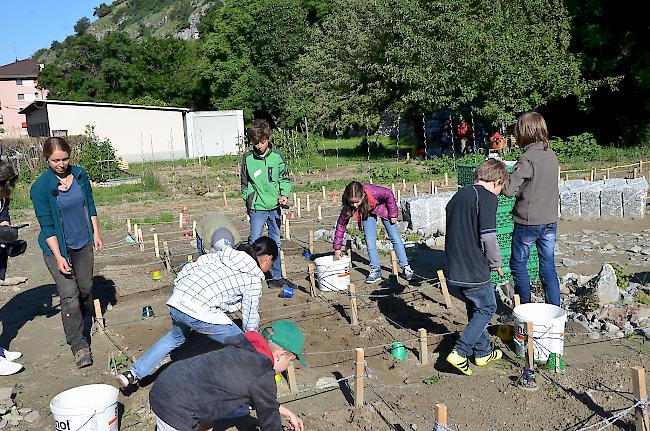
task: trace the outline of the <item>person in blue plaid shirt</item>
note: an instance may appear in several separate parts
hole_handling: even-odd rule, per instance
[[[172,329],[153,345],[133,366],[129,371],[119,374],[116,378],[119,387],[123,389],[132,386],[136,387],[139,381],[150,374],[172,350],[183,344],[191,331],[201,333],[223,344],[227,337],[241,334],[242,330],[227,315],[241,309],[243,327],[245,331],[258,331],[259,317],[259,302],[264,275],[271,267],[278,255],[277,243],[264,235],[251,244],[237,249],[227,248],[200,256],[196,261],[186,264],[175,279],[173,293],[167,303],[172,321]]]

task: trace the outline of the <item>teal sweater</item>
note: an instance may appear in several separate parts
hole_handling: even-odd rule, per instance
[[[64,235],[62,221],[57,202],[59,180],[51,169],[47,169],[33,184],[30,190],[30,197],[34,207],[35,213],[41,227],[41,231],[38,238],[38,242],[45,255],[53,255],[45,239],[56,236],[61,254],[64,258],[68,258],[66,243]],[[86,172],[83,168],[72,166],[71,169],[72,174],[80,185],[85,195],[85,206],[89,217],[96,216],[97,213],[92,193],[91,185]],[[89,223],[90,238],[94,237],[93,223]]]

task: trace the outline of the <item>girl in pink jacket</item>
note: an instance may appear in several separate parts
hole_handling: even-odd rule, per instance
[[[391,190],[380,186],[353,181],[346,186],[342,196],[342,210],[338,219],[333,244],[336,259],[340,258],[342,254],[341,250],[349,219],[353,216],[357,219],[359,227],[363,229],[365,236],[371,269],[366,281],[369,285],[382,281],[380,264],[376,241],[377,241],[376,229],[378,218],[381,220],[391,240],[405,279],[409,281],[413,279],[414,274],[409,265],[404,245],[397,224],[398,210],[396,200]]]

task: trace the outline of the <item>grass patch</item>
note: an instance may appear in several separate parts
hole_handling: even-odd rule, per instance
[[[637,302],[644,305],[650,306],[650,295],[646,294],[645,292],[639,291],[637,293]]]
[[[23,183],[18,183],[15,188],[11,196],[10,206],[10,210],[23,209],[28,209],[32,208],[32,203],[29,194],[30,185]]]
[[[157,216],[147,216],[143,219],[131,218],[131,222],[135,224],[140,224],[144,223],[149,224],[154,224],[167,223],[175,221],[176,217],[170,213],[163,213]]]

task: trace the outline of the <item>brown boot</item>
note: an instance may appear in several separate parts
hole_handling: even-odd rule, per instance
[[[83,348],[75,353],[75,363],[78,368],[83,368],[89,366],[93,364],[93,360],[91,352],[89,348]]]

